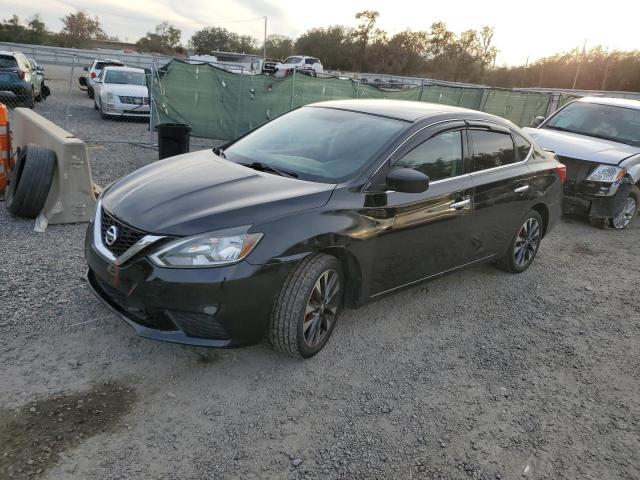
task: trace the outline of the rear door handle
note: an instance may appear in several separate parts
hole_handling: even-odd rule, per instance
[[[454,202],[450,204],[450,208],[459,209],[457,210],[470,206],[471,200],[468,198],[463,200]]]
[[[522,186],[514,189],[515,194],[516,193],[522,193],[527,192],[530,188],[530,186],[528,185],[524,185]]]

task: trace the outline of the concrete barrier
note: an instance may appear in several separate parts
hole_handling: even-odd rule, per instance
[[[90,221],[96,206],[96,201],[87,154],[87,148],[84,142],[28,108],[16,108],[14,112],[14,118],[11,124],[12,136],[12,146],[14,150],[29,143],[33,143],[56,152],[57,162],[54,177],[44,208],[36,220],[35,231],[45,231],[48,224],[77,223]]]

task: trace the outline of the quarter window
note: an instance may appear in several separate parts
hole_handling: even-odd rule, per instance
[[[518,157],[518,161],[524,161],[527,157],[531,149],[531,143],[524,138],[520,135],[515,132],[513,136],[515,143]]]
[[[410,168],[421,172],[428,176],[431,181],[433,181],[456,176],[461,174],[463,166],[462,151],[462,135],[461,131],[452,131],[439,134],[424,142],[412,150],[394,164],[393,168]]]
[[[508,133],[480,130],[471,130],[473,145],[474,171],[484,170],[514,163],[516,160],[513,141],[511,137]]]

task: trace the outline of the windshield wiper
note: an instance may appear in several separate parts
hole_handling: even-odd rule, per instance
[[[240,164],[242,165],[256,170],[274,173],[281,176],[285,176],[293,178],[298,178],[298,174],[294,172],[279,169],[270,165],[260,162],[254,162],[250,164],[242,163]]]

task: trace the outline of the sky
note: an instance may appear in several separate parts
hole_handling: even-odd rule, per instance
[[[208,26],[223,27],[241,34],[250,34],[261,42],[264,34],[264,16],[268,16],[268,33],[280,33],[294,38],[310,28],[338,24],[356,27],[355,13],[367,9],[380,11],[379,26],[391,34],[407,29],[427,30],[434,21],[444,21],[450,30],[459,33],[468,29],[489,25],[495,28],[494,42],[499,51],[496,64],[520,64],[577,47],[581,48],[586,39],[588,47],[600,44],[611,49],[629,50],[640,49],[640,38],[637,19],[640,15],[640,0],[610,0],[603,2],[564,0],[509,1],[497,0],[394,0],[317,0],[312,2],[303,0],[81,0],[0,0],[0,10],[3,19],[14,13],[26,19],[39,12],[49,29],[57,32],[63,26],[59,18],[79,8],[98,16],[106,32],[133,43],[160,22],[167,21],[182,29],[182,37],[185,44],[195,31]]]

